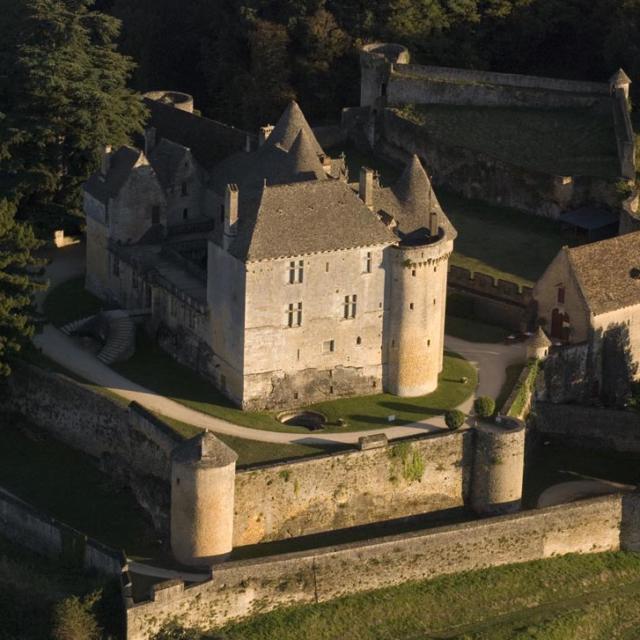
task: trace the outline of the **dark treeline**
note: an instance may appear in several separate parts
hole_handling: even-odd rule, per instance
[[[381,38],[409,45],[415,62],[548,75],[577,79],[604,80],[621,65],[633,77],[640,75],[640,0],[102,0],[98,5],[123,21],[121,49],[139,64],[133,80],[137,89],[175,88],[192,93],[205,115],[251,129],[275,119],[289,98],[296,97],[313,122],[336,120],[342,106],[358,103],[358,45]]]

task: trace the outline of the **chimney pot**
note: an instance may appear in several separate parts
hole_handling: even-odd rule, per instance
[[[373,196],[374,174],[373,170],[367,167],[361,167],[359,185],[359,196],[367,207],[372,210],[373,208]]]
[[[437,237],[438,233],[439,226],[438,215],[435,211],[431,211],[430,215],[429,224],[429,232],[431,237]]]
[[[225,195],[224,220],[224,237],[223,242],[225,250],[227,251],[233,239],[237,234],[237,226],[239,214],[238,209],[239,192],[237,184],[228,184]]]

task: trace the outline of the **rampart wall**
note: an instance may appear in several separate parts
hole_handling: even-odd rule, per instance
[[[423,160],[435,185],[444,186],[468,198],[481,200],[555,219],[564,211],[579,207],[594,201],[618,206],[618,197],[610,181],[584,176],[556,176],[511,164],[474,150],[448,145],[434,138],[422,127],[412,122],[393,109],[385,109],[378,126],[375,151],[388,159],[399,164],[406,163],[411,154],[416,154]]]
[[[393,64],[389,75],[387,91],[387,103],[391,105],[414,104],[443,104],[489,106],[521,106],[547,108],[570,107],[591,107],[605,103],[609,97],[609,86],[605,83],[580,82],[550,78],[409,64]]]
[[[557,438],[568,445],[598,451],[604,450],[631,453],[640,453],[640,413],[572,404],[554,404],[538,401],[536,404],[535,429],[538,433]]]
[[[60,374],[45,371],[36,367],[20,364],[9,379],[9,387],[4,409],[27,415],[32,422],[64,443],[93,457],[107,474],[121,478],[132,490],[137,501],[149,514],[158,530],[167,533],[169,524],[170,488],[171,451],[182,441],[178,435],[142,407],[134,403],[124,408],[110,399]]]
[[[468,429],[452,433],[436,434],[368,450],[354,451],[266,466],[237,472],[235,489],[234,546],[306,535],[322,531],[345,528],[379,521],[463,507],[467,499],[474,452],[474,433]]]
[[[0,489],[0,534],[11,541],[35,552],[62,561],[67,565],[82,570],[94,570],[113,577],[120,577],[126,566],[126,558],[123,552],[112,549],[65,524],[60,522],[1,488]]]
[[[620,549],[639,550],[640,495],[630,494],[626,496],[612,495],[584,501],[413,533],[254,560],[227,563],[215,570],[211,581],[187,588],[179,581],[157,586],[150,601],[135,604],[127,609],[129,640],[147,640],[169,620],[175,620],[186,627],[210,630],[236,619],[290,605],[321,602],[351,593],[391,586],[410,580],[421,580],[458,572],[546,558],[567,553],[589,553]]]

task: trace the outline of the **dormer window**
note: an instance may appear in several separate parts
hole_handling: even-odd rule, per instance
[[[304,263],[303,259],[298,261],[289,261],[289,284],[303,283],[304,271]]]

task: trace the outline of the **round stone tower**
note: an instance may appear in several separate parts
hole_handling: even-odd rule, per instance
[[[402,64],[409,64],[410,57],[408,49],[401,45],[390,43],[374,43],[363,46],[360,56],[361,78],[361,99],[360,106],[375,106],[378,100],[386,94],[386,83],[388,82],[391,65],[395,63]]]
[[[194,100],[191,95],[184,92],[159,90],[160,91],[149,91],[144,94],[145,98],[167,105],[186,112],[193,113],[194,109]]]
[[[475,452],[471,491],[471,505],[474,511],[480,515],[497,515],[518,511],[521,507],[525,454],[525,427],[523,422],[517,419],[502,417],[500,424],[480,422],[475,426]]]
[[[188,441],[174,452],[172,460],[171,497],[171,548],[176,559],[184,565],[205,565],[224,560],[232,550],[234,506],[235,470],[237,454],[208,431]]]

